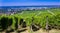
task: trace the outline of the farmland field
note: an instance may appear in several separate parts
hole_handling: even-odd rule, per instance
[[[35,31],[39,32],[40,33],[39,31],[41,30],[39,29],[42,29],[46,31],[47,30],[51,32],[49,33],[51,33],[52,28],[53,29],[58,30],[60,31],[60,8],[54,8],[56,9],[51,9],[39,10],[35,10],[31,11],[33,10],[27,11],[23,11],[20,13],[15,14],[11,15],[8,15],[4,14],[0,16],[0,32],[4,31],[7,32],[5,31],[10,32],[14,31],[16,32],[14,33],[19,32],[23,31],[28,30],[29,33],[35,32]],[[55,31],[55,33],[56,33],[56,32]],[[58,31],[58,33],[59,33],[59,32]]]

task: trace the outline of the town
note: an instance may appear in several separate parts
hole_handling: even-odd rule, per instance
[[[43,10],[55,8],[60,8],[58,7],[9,7],[1,8],[0,6],[0,15],[5,14],[11,15],[12,14],[21,13],[23,11],[28,11],[31,10],[29,11],[39,10]]]

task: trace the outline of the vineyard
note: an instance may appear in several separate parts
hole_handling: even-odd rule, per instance
[[[32,11],[23,11],[20,13],[12,15],[4,15],[6,14],[0,15],[0,32],[5,31],[18,31],[22,29],[23,28],[29,27],[30,29],[29,28],[30,31],[28,32],[32,31],[36,31],[40,29],[41,28],[45,30],[49,29],[47,30],[56,29],[60,30],[60,9],[47,9],[49,10],[45,9],[47,10],[38,10],[34,11],[36,10]]]

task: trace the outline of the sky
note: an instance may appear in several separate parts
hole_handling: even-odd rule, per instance
[[[60,5],[60,0],[0,0],[0,6],[34,6],[39,5],[37,6],[42,5]]]

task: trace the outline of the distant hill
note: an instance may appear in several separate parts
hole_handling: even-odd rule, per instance
[[[39,6],[0,6],[0,8],[20,8],[23,7],[21,8],[28,7],[60,7],[60,5],[41,5]]]

